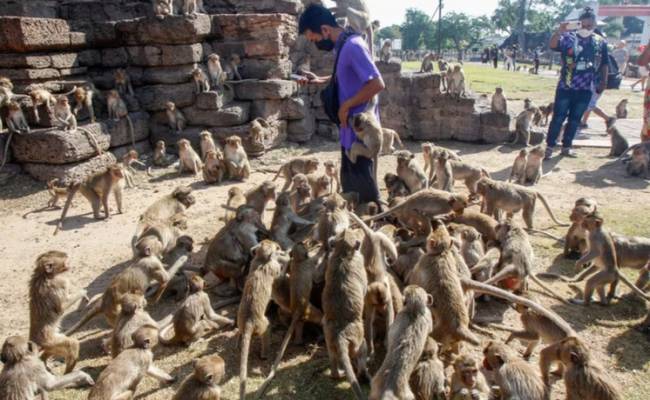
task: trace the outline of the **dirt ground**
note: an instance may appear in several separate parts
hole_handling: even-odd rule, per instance
[[[208,187],[191,176],[178,177],[171,171],[154,171],[159,176],[151,182],[143,172],[138,175],[139,187],[125,192],[126,212],[104,221],[93,221],[88,204],[77,199],[63,230],[56,236],[52,235],[60,211],[46,211],[22,217],[27,211],[45,206],[48,197],[43,185],[25,176],[19,176],[0,188],[0,225],[4,234],[0,249],[2,279],[0,284],[0,339],[12,334],[26,335],[28,331],[28,281],[37,255],[53,248],[70,253],[73,282],[93,295],[103,290],[113,275],[127,266],[131,257],[130,242],[139,214],[156,199],[168,193],[177,185],[190,185],[196,189],[197,204],[189,209],[190,222],[189,231],[197,243],[193,264],[201,266],[207,242],[220,228],[227,191],[234,183]],[[648,203],[650,199],[647,182],[626,177],[620,164],[607,165],[606,150],[581,149],[579,159],[556,158],[544,165],[545,172],[552,171],[539,185],[539,189],[548,199],[559,218],[566,220],[573,202],[579,197],[590,196],[597,200],[611,230],[624,234],[648,236]],[[630,295],[628,288],[622,288],[623,298],[608,307],[593,305],[589,308],[563,305],[557,301],[539,296],[541,302],[566,318],[588,343],[596,356],[606,367],[623,389],[626,399],[650,399],[650,349],[648,338],[628,327],[614,328],[602,326],[601,322],[638,320],[646,314],[644,304]],[[327,357],[323,344],[314,339],[304,347],[291,346],[267,397],[273,399],[348,399],[354,397],[346,382],[333,382],[329,377]],[[212,336],[188,349],[176,348],[157,348],[155,360],[158,365],[181,380],[191,372],[193,359],[216,352],[227,361],[227,375],[224,385],[225,399],[237,398],[239,359],[234,330]],[[440,143],[461,153],[464,159],[484,166],[496,179],[506,179],[517,149],[512,147],[454,143]],[[106,324],[99,318],[75,335],[82,342],[79,366],[96,378],[110,359],[100,351],[100,340],[108,333]],[[254,169],[262,167],[272,169],[292,156],[304,153],[317,154],[321,160],[340,158],[337,146],[334,142],[316,142],[307,147],[294,146],[273,151],[253,163]],[[573,274],[573,263],[561,258],[561,246],[550,239],[534,237],[537,272],[545,270]],[[257,357],[259,344],[256,340],[251,349],[248,392],[255,390],[270,367],[271,360],[262,361]],[[180,383],[166,388],[148,377],[139,386],[137,399],[168,399]],[[87,397],[87,390],[68,390],[50,394],[50,399],[74,399]],[[175,307],[169,299],[149,310],[159,320]],[[550,228],[553,224],[541,206],[535,215],[536,228]],[[385,156],[380,159],[380,176],[395,169],[395,157]],[[242,186],[245,190],[272,177],[270,173],[256,173]],[[277,349],[286,328],[277,325],[273,335],[273,348]],[[512,326],[520,326],[513,310],[507,310],[504,322]],[[552,283],[552,287],[567,297],[573,294],[564,284]],[[557,382],[553,388],[553,399],[563,398],[563,383]],[[69,326],[81,316],[76,312],[64,318],[63,327]],[[407,147],[421,158],[419,143],[407,143]],[[231,307],[222,312],[235,319],[236,307]],[[478,355],[482,349],[465,346],[466,350]],[[550,232],[561,235],[565,228],[551,228]],[[495,331],[495,335],[503,340],[507,333]],[[465,191],[465,187],[457,183],[456,190]],[[515,344],[516,349],[523,351],[524,345]],[[54,368],[59,374],[63,369],[57,364]],[[531,361],[537,363],[537,353]]]

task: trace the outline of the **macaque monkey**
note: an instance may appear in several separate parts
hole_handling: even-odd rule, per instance
[[[134,239],[135,240],[153,223],[164,223],[174,225],[178,225],[179,223],[188,220],[185,211],[191,206],[196,203],[196,199],[192,192],[192,188],[188,186],[178,186],[169,194],[157,200],[146,209],[144,213],[140,216]]]
[[[58,204],[60,199],[65,199],[68,194],[68,187],[61,187],[57,186],[59,179],[54,177],[47,182],[47,190],[51,198],[48,200],[47,207],[52,208],[61,208]]]
[[[428,179],[429,183],[433,182],[435,175],[435,163],[440,153],[447,153],[449,160],[458,161],[463,161],[455,152],[449,150],[442,147],[436,146],[432,143],[422,143],[421,148],[423,153],[424,167],[424,172],[429,172],[429,177]]]
[[[646,179],[650,179],[650,151],[645,148],[641,146],[633,149],[631,158],[626,166],[626,172],[631,176],[640,176]]]
[[[525,171],[525,183],[529,183],[535,186],[543,176],[543,160],[545,156],[546,144],[543,143],[530,149],[527,160]]]
[[[413,194],[428,187],[427,177],[415,158],[414,154],[407,150],[402,150],[395,153],[397,157],[397,165],[396,172],[399,178],[407,185],[409,192]],[[436,166],[432,164],[432,169]]]
[[[392,41],[390,40],[386,40],[382,46],[380,53],[380,60],[385,63],[389,63],[392,56]]]
[[[291,205],[289,192],[282,192],[275,201],[276,204],[276,208],[274,212],[270,230],[273,238],[280,246],[284,251],[289,250],[294,247],[295,243],[290,236],[290,233],[298,229],[314,225],[314,223],[298,216]]]
[[[228,197],[225,216],[224,217],[224,222],[227,223],[234,219],[236,215],[236,210],[241,206],[246,204],[246,198],[243,192],[239,187],[235,186],[228,190]]]
[[[14,86],[10,78],[9,78],[5,76],[0,76],[0,87],[3,87],[13,91],[14,87]]]
[[[373,161],[374,176],[376,181],[377,177],[378,157],[382,146],[383,134],[381,126],[375,115],[376,96],[368,104],[366,108],[363,112],[352,117],[351,126],[357,138],[360,142],[353,143],[351,148],[345,153],[352,163],[356,163],[358,156],[362,156]]]
[[[198,176],[204,166],[199,156],[192,147],[191,143],[186,139],[180,139],[177,143],[179,155],[179,174],[183,174],[183,172],[187,171],[194,174],[196,176]]]
[[[622,99],[618,104],[616,107],[616,118],[619,119],[627,119],[628,115],[628,108],[627,110],[628,103],[628,99]]]
[[[95,384],[88,395],[88,400],[123,399],[130,399],[134,397],[138,385],[144,376],[149,376],[162,383],[171,384],[177,380],[153,364],[153,348],[158,342],[158,331],[157,327],[145,325],[137,330],[132,337],[134,347],[125,350],[112,360],[100,374]]]
[[[224,73],[226,74],[226,79],[230,81],[236,80],[238,81],[243,79],[240,74],[239,69],[241,62],[241,57],[237,54],[232,54],[229,59],[224,69]]]
[[[62,274],[69,271],[68,257],[66,253],[58,251],[49,251],[38,256],[29,287],[29,302],[30,318],[29,339],[41,347],[43,352],[42,358],[45,362],[51,357],[64,357],[66,366],[65,373],[70,373],[75,367],[79,354],[79,342],[75,339],[67,336],[59,332],[60,323],[65,311],[82,299],[87,299],[87,294],[85,290],[74,290],[68,278]]]
[[[266,208],[269,202],[276,200],[276,185],[271,181],[263,181],[262,183],[245,193],[246,200],[246,204],[256,210],[262,219]]]
[[[539,111],[541,114],[541,118],[537,121],[536,122],[537,125],[547,126],[549,117],[553,114],[554,108],[554,102],[552,102],[545,106],[543,105],[539,107]]]
[[[183,131],[187,125],[187,121],[183,113],[176,106],[173,102],[169,101],[165,103],[165,112],[167,117],[167,121],[171,131],[175,133],[180,135]]]
[[[410,378],[409,382],[415,396],[415,400],[447,400],[445,388],[446,383],[445,372],[445,367],[438,357],[438,344],[431,337],[427,337],[425,346],[420,358]]]
[[[39,348],[35,343],[20,336],[10,336],[5,340],[0,353],[0,361],[5,365],[0,374],[0,398],[10,400],[34,400],[39,393],[42,399],[47,399],[47,392],[73,387],[92,386],[95,381],[86,373],[79,370],[68,373],[62,376],[58,376],[51,373],[39,356]]]
[[[433,72],[434,68],[434,61],[435,57],[433,53],[429,51],[424,57],[421,64],[420,73],[428,73]]]
[[[391,173],[387,173],[384,177],[384,181],[388,195],[388,199],[389,203],[398,197],[406,197],[411,194],[405,182],[396,175]]]
[[[490,393],[489,387],[483,374],[479,369],[479,362],[471,356],[467,355],[460,355],[453,363],[454,372],[451,378],[450,389],[450,400],[487,400]]]
[[[345,18],[347,22],[347,26],[359,34],[364,35],[368,44],[368,48],[371,55],[374,55],[374,36],[373,27],[370,15],[370,10],[366,0],[334,0],[336,7],[334,10],[334,15],[338,18]]]
[[[142,292],[125,293],[120,299],[120,313],[113,330],[109,341],[111,355],[113,359],[124,350],[133,346],[133,341],[132,336],[140,327],[149,325],[159,328],[158,323],[144,309],[147,303]],[[166,319],[171,320],[171,315]],[[164,324],[169,324],[169,321]]]
[[[252,336],[260,337],[262,342],[260,354],[260,358],[267,359],[270,348],[271,335],[270,324],[265,314],[271,299],[273,282],[281,273],[282,267],[276,258],[281,249],[274,241],[265,240],[251,250],[254,256],[251,267],[251,271],[246,280],[243,291],[237,315],[238,334],[240,341],[240,400],[245,399],[248,368],[248,358]]]
[[[595,200],[588,198],[581,198],[575,201],[574,207],[570,216],[571,225],[569,228],[565,238],[564,253],[563,252],[565,258],[571,258],[576,257],[576,259],[583,255],[587,250],[587,231],[582,225],[585,218],[597,210],[597,204]]]
[[[226,138],[224,150],[224,155],[229,179],[244,181],[249,178],[251,170],[248,157],[242,145],[242,142],[240,137],[234,135]]]
[[[208,74],[210,81],[211,87],[219,91],[223,91],[223,87],[227,79],[227,75],[222,68],[219,54],[213,53],[208,56],[207,61],[207,66]]]
[[[173,15],[173,0],[153,0],[153,8],[154,14],[157,19],[162,20],[168,16]]]
[[[286,191],[290,186],[295,175],[299,174],[303,174],[307,176],[316,172],[320,164],[318,157],[298,157],[290,160],[281,166],[273,180],[274,181],[278,179],[281,175],[285,179],[285,183],[281,191]]]
[[[205,11],[203,7],[203,0],[183,0],[183,14],[185,15],[194,16],[199,13],[205,13]]]
[[[621,133],[616,126],[616,119],[611,119],[607,121],[607,133],[610,137],[611,143],[611,148],[608,157],[619,157],[623,155],[630,146],[627,140]]]
[[[497,87],[492,97],[491,106],[491,111],[494,113],[507,114],[508,110],[507,105],[507,100],[502,88],[501,87]]]
[[[332,193],[332,185],[331,178],[327,175],[318,175],[314,173],[307,175],[308,182],[311,188],[311,193],[314,199],[316,199],[328,195]]]
[[[364,299],[367,286],[367,274],[365,270],[363,257],[359,251],[361,242],[351,230],[343,228],[330,243],[331,250],[325,274],[325,286],[322,293],[323,319],[323,326],[328,355],[330,363],[331,377],[338,380],[341,376],[340,365],[344,368],[346,378],[352,387],[357,400],[366,399],[358,383],[357,376],[368,377],[368,372],[366,366],[366,345],[364,337],[363,319]],[[356,373],[352,366],[356,365]]]
[[[9,135],[6,140],[4,151],[4,156],[1,164],[0,165],[1,170],[4,166],[8,158],[9,147],[14,133],[20,135],[30,133],[30,129],[20,106],[16,101],[9,101],[7,108],[8,111],[6,121]]]
[[[120,69],[115,70],[114,76],[115,84],[115,90],[122,96],[134,96],[134,91],[132,85],[131,80],[126,70],[120,68]]]
[[[619,400],[623,400],[623,394],[618,386],[604,368],[594,359],[589,348],[583,341],[576,337],[569,337],[558,343],[553,345],[553,349],[558,355],[560,360],[565,367],[564,378],[566,389],[567,399]]]
[[[219,355],[215,355],[205,356],[195,361],[193,373],[184,380],[172,399],[173,400],[221,400],[221,389],[219,386],[225,375],[225,362]]]
[[[502,344],[490,341],[483,351],[484,357],[483,366],[489,371],[494,372],[494,384],[499,387],[502,399],[513,399],[544,400],[548,399],[547,387],[539,376],[530,364],[516,356],[509,347]]]
[[[394,144],[397,143],[401,149],[404,149],[404,146],[400,138],[398,133],[394,130],[386,128],[382,128],[383,135],[381,149],[381,154],[385,155],[388,154],[392,154],[396,151]]]
[[[132,146],[135,147],[135,139],[134,128],[133,123],[129,115],[128,109],[126,104],[122,98],[117,90],[110,90],[107,95],[107,101],[108,115],[109,119],[113,119],[114,121],[118,121],[122,119],[126,119],[128,124],[129,133],[132,141]]]
[[[311,203],[312,199],[311,187],[305,175],[303,174],[299,174],[294,177],[293,182],[291,190],[290,199],[292,209],[297,212],[301,212],[309,208],[309,204]],[[332,187],[330,184],[330,188]]]
[[[452,72],[448,78],[450,81],[449,88],[448,92],[458,97],[461,97],[465,95],[466,88],[465,79],[465,75],[461,65],[455,65]]]
[[[89,177],[82,183],[73,183],[68,190],[69,192],[62,214],[54,234],[56,235],[63,226],[64,221],[75,194],[79,191],[90,203],[93,211],[93,215],[95,219],[102,219],[100,213],[100,209],[103,205],[105,218],[109,218],[110,214],[110,210],[108,202],[110,194],[113,193],[118,209],[118,213],[122,214],[122,191],[121,180],[125,177],[119,165],[113,164],[104,171],[101,171]]]
[[[526,146],[530,145],[530,140],[532,124],[533,117],[534,117],[537,109],[533,107],[524,110],[517,116],[516,121],[516,126],[515,139],[509,144],[522,144]]]
[[[221,152],[221,148],[216,146],[212,136],[211,132],[207,131],[202,131],[200,134],[200,141],[201,157],[204,161],[208,151],[216,151],[218,148]]]
[[[34,118],[37,124],[40,122],[39,107],[43,105],[47,106],[48,112],[52,112],[54,106],[57,100],[53,94],[46,89],[41,88],[37,88],[32,90],[28,93],[32,100]]]
[[[388,332],[388,345],[385,357],[379,369],[373,378],[371,384],[371,391],[369,399],[377,400],[386,398],[409,399],[415,398],[409,384],[409,379],[417,364],[433,326],[432,318],[428,308],[433,302],[433,297],[417,286],[408,286],[404,291],[404,307],[397,315]]]
[[[616,290],[619,280],[626,284],[635,294],[648,301],[650,297],[633,284],[620,272],[618,260],[613,240],[610,234],[603,226],[604,220],[597,210],[583,219],[583,226],[588,232],[588,252],[575,262],[577,268],[592,262],[592,266],[570,281],[578,282],[588,277],[585,286],[583,299],[570,299],[573,304],[590,305],[594,291],[598,292],[602,305],[609,305],[610,301],[616,296]],[[609,292],[605,295],[605,288],[609,283]]]
[[[454,177],[452,168],[451,164],[448,160],[448,156],[446,152],[442,152],[444,153],[440,153],[435,166],[435,171],[436,180],[434,184],[435,189],[441,190],[449,192],[453,192],[454,181]]]
[[[522,185],[525,183],[526,177],[526,166],[529,152],[528,148],[522,148],[516,158],[515,158],[508,181],[509,182],[513,182]]]
[[[209,296],[204,291],[204,279],[197,275],[192,275],[189,279],[189,295],[173,316],[173,323],[166,328],[162,329],[159,336],[161,345],[182,345],[187,346],[201,338],[211,331],[215,331],[219,329],[224,325],[234,325],[234,321],[220,315],[215,312],[211,305]],[[174,334],[171,338],[165,340],[168,330],[173,328]]]
[[[220,150],[208,150],[205,156],[203,168],[203,175],[204,181],[208,184],[221,183],[223,180],[227,172],[226,166],[223,154]]]
[[[329,176],[332,182],[336,182],[336,193],[341,193],[342,189],[340,182],[340,175],[338,167],[335,161],[328,160],[324,162],[325,172],[327,176]],[[333,184],[331,187],[333,188]]]
[[[90,117],[91,123],[95,123],[96,119],[94,110],[93,99],[96,93],[100,93],[91,85],[87,85],[86,87],[78,87],[74,90],[73,95],[75,102],[75,106],[73,111],[75,116],[79,116],[78,115],[81,109],[85,107]]]
[[[210,91],[210,85],[207,77],[203,70],[196,66],[191,73],[193,81],[195,85],[194,93],[197,94]]]
[[[166,144],[162,139],[156,142],[153,154],[152,161],[153,165],[159,167],[168,167],[172,162],[171,156],[166,153]]]
[[[121,163],[122,171],[124,176],[124,180],[127,188],[132,188],[136,187],[134,176],[136,172],[132,165],[135,164],[142,165],[144,168],[145,164],[138,160],[139,156],[136,150],[130,150],[123,155]]]
[[[55,124],[64,130],[74,133],[78,130],[82,132],[96,151],[100,156],[103,152],[98,143],[95,135],[84,128],[78,127],[77,120],[70,107],[67,96],[59,96],[54,107]]]

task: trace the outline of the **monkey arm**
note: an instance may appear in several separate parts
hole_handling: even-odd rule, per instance
[[[66,310],[76,303],[80,300],[84,299],[84,300],[88,301],[87,291],[84,289],[80,289],[76,294],[71,296],[68,293],[68,297],[66,302],[64,302],[63,309]]]
[[[592,247],[589,252],[581,257],[575,264],[578,268],[592,261],[598,257],[599,255],[595,248],[594,250]]]
[[[204,292],[202,296],[202,301],[204,313],[207,319],[218,324],[225,325],[234,325],[234,321],[228,318],[222,316],[216,313],[212,307],[210,301],[209,296]]]
[[[316,222],[309,221],[301,217],[294,213],[290,213],[289,215],[289,219],[292,224],[301,225],[314,225],[315,223]]]
[[[84,384],[93,385],[94,383],[93,379],[85,372],[78,370],[59,377],[54,375],[47,371],[43,364],[43,371],[41,371],[40,375],[36,377],[37,383],[40,389],[44,391],[51,391],[71,387],[80,386]]]
[[[174,316],[174,314],[170,314],[161,320],[156,322],[156,326],[157,325],[159,330],[161,331],[168,326],[172,324]]]
[[[167,373],[156,366],[152,363],[149,367],[146,373],[149,376],[159,381],[159,382],[166,383],[170,384],[176,381],[176,379]]]

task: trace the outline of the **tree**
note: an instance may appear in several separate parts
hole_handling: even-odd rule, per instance
[[[482,43],[486,36],[490,35],[494,30],[493,23],[485,16],[474,18],[462,13],[450,12],[443,17],[441,28],[443,37],[449,42],[458,53],[458,58],[462,59],[463,55],[466,50]]]
[[[408,50],[415,50],[422,47],[429,48],[433,48],[435,45],[435,35],[434,26],[430,17],[422,11],[410,8],[406,12],[406,19],[401,28],[402,41],[403,49]]]
[[[402,37],[400,29],[401,29],[399,25],[390,25],[392,26],[385,27],[381,29],[378,31],[376,36],[381,40],[387,39],[391,40],[398,39]]]

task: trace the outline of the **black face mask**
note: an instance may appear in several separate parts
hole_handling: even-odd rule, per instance
[[[315,43],[315,45],[319,50],[323,51],[330,52],[335,48],[335,43],[330,39],[323,39]]]

